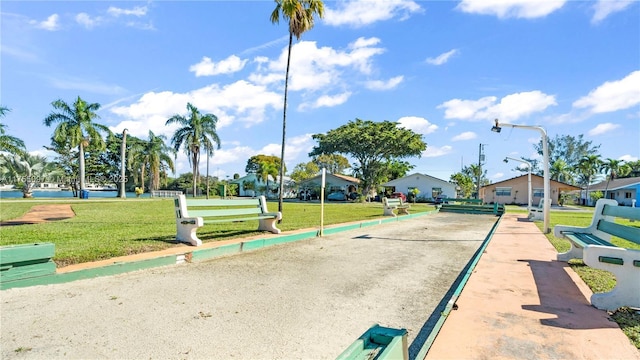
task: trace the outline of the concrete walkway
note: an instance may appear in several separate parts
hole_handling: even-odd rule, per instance
[[[591,291],[567,264],[555,260],[557,252],[534,224],[528,221],[521,215],[507,214],[502,219],[492,239],[457,301],[457,309],[451,312],[427,354],[428,359],[640,359],[640,351],[633,346],[614,321],[609,319],[607,312],[592,307],[589,302]]]

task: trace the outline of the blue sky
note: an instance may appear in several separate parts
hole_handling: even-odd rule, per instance
[[[506,156],[537,158],[532,145],[540,140],[539,132],[522,129],[504,129],[499,135],[490,131],[494,118],[506,123],[544,126],[550,137],[584,134],[585,139],[601,145],[600,154],[605,158],[636,160],[640,157],[640,2],[619,0],[593,1],[466,0],[462,1],[356,0],[325,2],[325,16],[293,46],[287,117],[286,165],[290,171],[298,163],[310,161],[307,155],[315,144],[310,135],[329,131],[357,118],[376,121],[391,120],[422,134],[428,147],[421,157],[407,159],[419,172],[447,180],[462,167],[478,162],[478,144],[484,144],[487,175],[493,182],[519,175],[513,169],[519,164],[502,162]],[[99,122],[120,133],[126,127],[131,134],[146,140],[149,130],[170,137],[175,128],[163,125],[173,114],[185,114],[188,101],[205,113],[217,114],[221,147],[210,160],[210,173],[221,178],[239,173],[243,176],[247,158],[257,154],[280,155],[283,88],[288,34],[286,23],[271,24],[269,18],[275,2],[265,1],[1,1],[1,69],[0,104],[13,110],[3,120],[10,134],[23,139],[31,152],[43,153],[54,129],[43,126],[43,119],[52,111],[51,102],[58,99],[72,103],[77,96],[102,105]],[[188,159],[180,153],[176,173],[189,173]]]

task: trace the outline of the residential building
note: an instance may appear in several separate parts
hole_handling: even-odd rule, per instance
[[[600,191],[604,198],[616,200],[620,205],[640,207],[640,177],[634,177],[630,178],[623,178],[613,179],[609,181],[606,180],[596,184],[590,185],[588,189],[589,194],[585,195],[588,200],[591,205],[593,202],[590,198],[590,194],[596,191]]]
[[[419,173],[414,173],[401,178],[395,179],[381,185],[385,187],[385,192],[390,194],[396,192],[401,192],[407,195],[414,189],[418,189],[417,198],[423,198],[430,201],[438,197],[447,198],[456,198],[456,184],[428,175]]]
[[[358,191],[361,181],[354,177],[338,174],[325,173],[325,196],[334,192],[342,192],[347,195]],[[305,191],[309,190],[318,194],[320,193],[322,178],[321,174],[298,183],[298,191]]]
[[[480,192],[480,198],[486,203],[513,204],[524,205],[528,205],[528,174],[527,174],[481,187]],[[582,189],[580,187],[560,182],[554,180],[550,180],[551,204],[557,206],[560,202],[560,194],[565,192],[578,191]],[[532,206],[537,206],[543,197],[544,191],[544,177],[532,173],[531,177],[532,197]]]
[[[279,177],[274,178],[269,175],[268,178],[268,191],[267,188],[267,182],[264,181],[254,173],[251,173],[243,177],[228,182],[230,183],[238,185],[238,196],[243,197],[253,197],[263,195],[269,199],[274,199],[278,198],[279,186]],[[292,189],[292,182],[289,177],[284,177],[284,198],[288,198],[295,197],[295,194]]]

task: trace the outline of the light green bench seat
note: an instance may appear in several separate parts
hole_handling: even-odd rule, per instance
[[[262,196],[255,198],[231,199],[187,199],[184,195],[180,195],[175,198],[175,207],[177,231],[176,239],[181,242],[185,242],[195,246],[200,246],[203,242],[196,236],[196,230],[206,224],[238,222],[257,220],[259,224],[258,231],[267,231],[278,234],[281,232],[276,226],[278,220],[282,219],[282,214],[279,212],[268,212],[266,198]]]
[[[397,209],[398,215],[402,214],[407,215],[409,214],[410,205],[403,202],[401,198],[383,198],[383,216],[398,216],[393,212]]]
[[[590,267],[605,270],[614,274],[616,278],[616,286],[611,292],[592,294],[591,303],[598,308],[608,310],[615,310],[622,306],[627,306],[640,308],[640,250],[630,249],[617,246],[611,242],[611,237],[614,236],[640,245],[640,227],[615,223],[616,218],[634,221],[640,221],[640,208],[619,206],[615,200],[607,199],[600,199],[596,204],[591,225],[587,227],[580,227],[560,225],[554,227],[554,235],[559,238],[565,238],[571,243],[571,250],[557,255],[557,261],[567,261],[574,258],[583,259],[584,263]]]

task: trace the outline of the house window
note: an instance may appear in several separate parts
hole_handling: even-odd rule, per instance
[[[625,199],[630,199],[632,197],[632,193],[630,192],[625,192]]]
[[[442,189],[440,188],[432,188],[432,198],[434,198],[439,197],[442,193]]]
[[[542,188],[535,188],[533,189],[532,190],[532,196],[534,197],[538,197],[542,198],[544,195],[544,189]]]
[[[511,196],[511,192],[512,188],[510,187],[496,187],[496,191],[495,195],[498,196]]]

